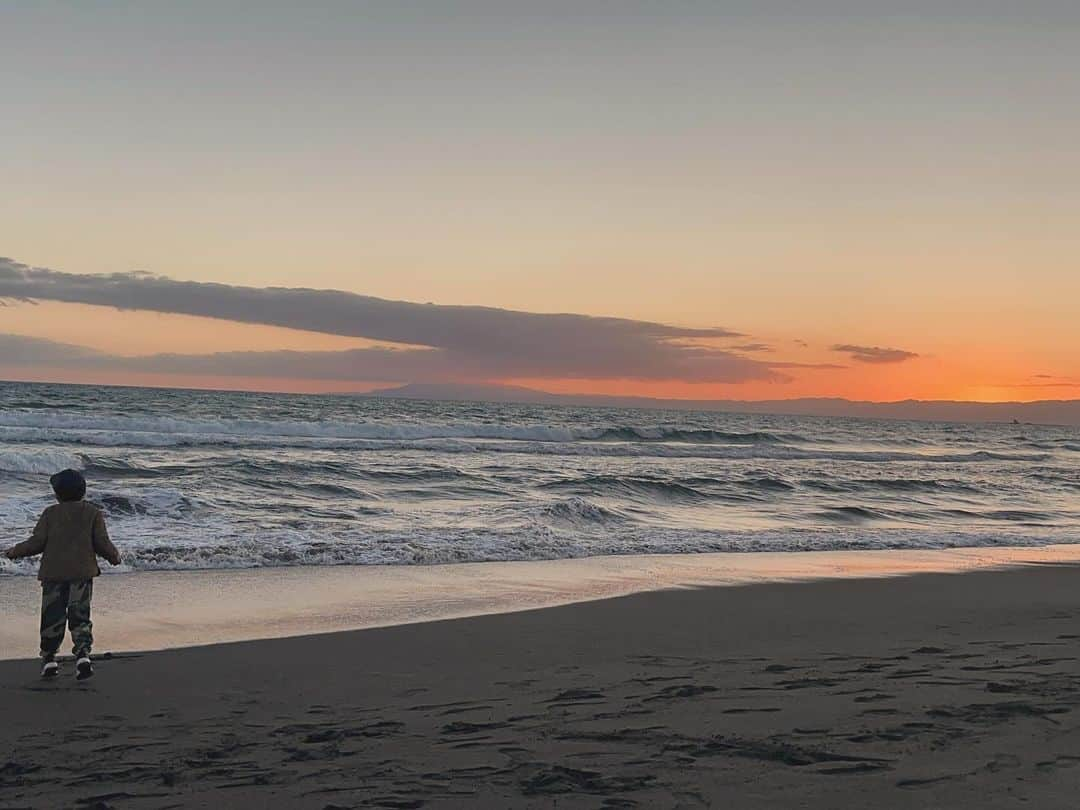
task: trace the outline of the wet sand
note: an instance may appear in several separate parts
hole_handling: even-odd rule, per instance
[[[291,808],[537,807],[937,808],[1075,807],[1080,780],[1080,567],[1034,564],[1020,569],[658,591],[546,609],[348,632],[123,655],[99,661],[97,678],[77,685],[67,669],[59,682],[41,683],[30,661],[0,662],[0,807],[164,808],[168,807]]]
[[[353,566],[232,569],[116,573],[108,569],[95,588],[94,607],[96,650],[141,651],[385,626],[549,607],[667,588],[966,571],[1029,563],[1080,563],[1080,544],[1031,547],[732,553],[612,556],[544,561],[471,563],[424,566]],[[33,577],[0,577],[0,659],[21,658],[36,654],[39,588]]]

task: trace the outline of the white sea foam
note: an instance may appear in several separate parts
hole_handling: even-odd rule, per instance
[[[81,469],[84,465],[81,457],[61,450],[45,449],[21,449],[0,447],[0,471],[13,473],[36,474],[51,474],[66,468]]]
[[[185,540],[156,538],[136,540],[127,535],[121,542],[125,563],[121,571],[176,570],[341,565],[426,565],[446,563],[569,559],[608,555],[665,554],[671,553],[970,548],[1013,546],[1033,547],[1077,541],[1075,537],[1053,533],[1036,536],[1008,532],[986,533],[957,532],[865,531],[706,532],[690,530],[647,530],[587,533],[581,531],[536,527],[527,531],[426,531],[326,537],[315,537],[296,532],[239,532],[235,535],[192,532]],[[36,569],[36,563],[0,561],[0,575],[32,575]]]

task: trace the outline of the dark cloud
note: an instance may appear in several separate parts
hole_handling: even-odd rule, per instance
[[[164,355],[134,360],[111,358],[108,362],[126,367],[153,362],[157,371],[186,369],[191,373],[291,376],[295,365],[303,376],[311,376],[316,368],[333,378],[395,380],[442,379],[484,379],[506,377],[623,379],[729,383],[787,379],[776,367],[715,345],[717,340],[744,337],[724,328],[686,328],[645,321],[567,314],[538,314],[485,307],[436,305],[387,300],[340,291],[297,288],[255,288],[203,282],[187,282],[141,273],[81,275],[33,267],[0,258],[0,297],[24,301],[46,300],[207,317],[383,341],[413,347],[406,349],[362,349],[345,352],[270,352],[199,355]]]
[[[248,377],[276,377],[305,379],[400,382],[447,382],[485,380],[514,375],[517,370],[512,366],[494,372],[489,363],[439,349],[368,348],[334,351],[241,351],[200,354],[163,353],[137,356],[120,356],[47,340],[0,334],[0,366],[43,366],[68,369],[92,369],[129,372]],[[770,364],[770,369],[793,369],[814,370],[847,368],[840,364],[778,362]],[[628,373],[627,379],[650,379]]]
[[[277,377],[303,379],[403,382],[421,381],[434,382],[487,379],[487,375],[499,376],[482,364],[466,365],[469,359],[438,349],[405,349],[368,348],[339,351],[293,351],[225,352],[200,355],[162,354],[130,358],[114,358],[114,366],[128,371],[199,375],[248,377]]]
[[[766,353],[775,351],[773,346],[762,343],[751,342],[731,345],[729,348],[733,351],[746,352],[766,352]]]
[[[830,370],[845,369],[849,367],[843,364],[831,363],[812,363],[790,362],[769,362],[770,367],[776,369],[798,369],[821,370]]]
[[[251,377],[285,377],[303,379],[408,381],[415,379],[448,380],[454,378],[458,369],[448,364],[444,352],[437,350],[364,349],[340,351],[282,351],[230,352],[186,355],[165,353],[139,356],[122,356],[49,340],[0,333],[0,365],[16,367],[36,366],[63,369],[71,369]]]
[[[1063,376],[1048,374],[1034,374],[1029,378],[1039,382],[1030,382],[1014,384],[1007,387],[1018,388],[1080,388],[1080,378]]]
[[[869,346],[863,346],[848,344],[839,344],[831,347],[832,351],[848,354],[854,361],[873,364],[885,364],[898,363],[917,358],[919,354],[901,349]]]
[[[38,365],[59,366],[63,367],[108,359],[108,356],[84,347],[18,335],[0,334],[0,363],[15,366]]]

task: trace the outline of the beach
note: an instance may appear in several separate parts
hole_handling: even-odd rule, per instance
[[[0,807],[154,808],[219,806],[240,808],[455,807],[704,807],[775,808],[1074,807],[1080,769],[1080,567],[1059,562],[998,567],[953,566],[952,572],[671,588],[543,608],[350,631],[102,656],[94,680],[77,685],[68,664],[60,680],[43,684],[30,660],[0,661],[0,689],[5,696],[0,768]]]
[[[639,2],[100,3],[4,3],[0,17],[4,200],[0,244],[0,810],[518,810],[967,810],[1080,810],[1080,244],[1076,238],[1080,111],[1066,100],[1080,88],[1080,3]]]

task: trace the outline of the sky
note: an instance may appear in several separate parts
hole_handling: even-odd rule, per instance
[[[1080,243],[1075,222],[1080,211],[1080,7],[1071,2],[722,2],[596,2],[24,3],[0,1],[0,348],[0,378],[306,391],[358,391],[410,382],[512,382],[554,391],[745,399],[833,396],[866,399],[1030,400],[1080,397]]]

